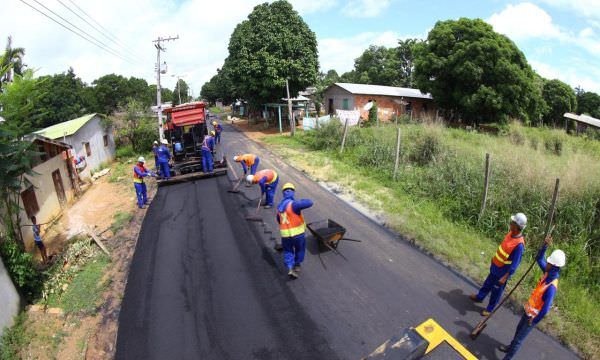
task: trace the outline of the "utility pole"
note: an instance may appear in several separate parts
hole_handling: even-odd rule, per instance
[[[162,116],[161,89],[160,75],[166,73],[167,70],[165,65],[164,71],[162,68],[161,70],[160,55],[161,51],[165,51],[167,49],[162,46],[162,42],[178,40],[179,38],[178,34],[176,37],[169,37],[165,38],[159,37],[155,40],[153,40],[154,45],[157,50],[157,60],[156,64],[157,82],[157,113],[158,117],[159,137],[160,141],[164,139],[164,134]]]
[[[295,125],[296,127],[295,121],[293,118],[292,105],[292,101],[290,97],[289,86],[289,82],[287,78],[286,80],[286,86],[288,105],[288,113],[290,124],[290,135],[294,137],[295,131]]]

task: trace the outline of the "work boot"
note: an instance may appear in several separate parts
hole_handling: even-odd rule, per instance
[[[277,243],[274,245],[274,249],[279,252],[281,252],[283,250],[283,246],[281,244]]]
[[[293,270],[295,269],[289,269],[288,274],[289,278],[292,279],[297,279],[298,277],[298,273]]]
[[[296,273],[300,273],[301,269],[301,266],[299,265],[295,265],[293,268],[293,269]]]
[[[481,316],[487,316],[491,313],[485,309],[480,312]]]
[[[473,294],[468,297],[474,302],[476,303],[480,303],[483,301],[478,299],[476,294]]]
[[[508,353],[510,349],[510,346],[502,345],[500,345],[496,348],[500,351],[506,353]]]
[[[266,209],[268,209],[272,208],[272,205],[264,205],[265,210]]]

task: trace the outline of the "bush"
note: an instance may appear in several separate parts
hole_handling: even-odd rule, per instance
[[[343,133],[343,127],[338,118],[334,118],[324,124],[320,125],[318,129],[307,132],[303,138],[303,141],[313,149],[318,150],[334,149],[340,146]]]
[[[116,150],[116,158],[119,160],[124,160],[126,159],[135,157],[136,153],[131,145],[127,145],[119,147]]]
[[[525,144],[526,138],[520,128],[516,127],[511,127],[508,133],[508,136],[511,143],[515,144],[520,146]]]
[[[546,149],[547,150],[558,156],[562,155],[563,147],[564,137],[559,135],[555,133],[553,133],[553,134],[547,137],[544,142],[544,145]]]
[[[428,131],[421,137],[416,139],[416,142],[413,151],[411,155],[411,160],[417,164],[423,166],[436,161],[442,153],[441,134],[434,131]]]
[[[9,329],[6,328],[0,340],[0,359],[5,360],[20,360],[19,351],[25,347],[27,343],[28,335],[25,331],[25,327],[26,313],[20,313],[15,319],[14,325]]]
[[[9,239],[4,239],[0,244],[0,251],[4,264],[14,283],[19,289],[28,303],[38,298],[41,293],[42,281],[42,277],[39,271],[35,268],[34,263],[33,256],[20,248],[16,241]]]

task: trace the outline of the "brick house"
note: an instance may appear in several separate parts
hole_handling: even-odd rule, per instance
[[[391,120],[397,115],[407,114],[417,118],[436,115],[433,100],[430,94],[424,94],[418,89],[362,84],[340,83],[334,83],[325,90],[323,99],[325,111],[329,114],[335,114],[335,109],[344,110],[350,110],[357,109],[361,111],[361,118],[365,119],[368,118],[368,112],[362,108],[370,101],[375,101],[378,107],[378,116],[380,120],[385,121]]]

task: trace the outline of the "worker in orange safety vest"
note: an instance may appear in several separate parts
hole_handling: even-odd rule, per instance
[[[261,196],[265,194],[265,202],[263,206],[268,209],[273,207],[275,193],[278,182],[278,174],[274,170],[268,169],[263,170],[259,171],[254,175],[247,175],[246,180],[248,184],[259,184],[261,191]]]
[[[302,263],[304,259],[306,246],[305,233],[306,225],[301,211],[312,206],[314,201],[307,199],[294,200],[295,186],[291,183],[285,183],[282,189],[283,197],[277,208],[277,220],[279,224],[282,241],[284,263],[288,271],[288,276],[293,279],[298,278]]]
[[[475,302],[482,302],[487,295],[491,293],[489,302],[487,307],[481,311],[481,316],[486,316],[494,310],[501,297],[508,280],[517,269],[520,264],[525,247],[525,239],[522,233],[526,226],[527,222],[527,217],[522,213],[518,213],[510,217],[510,230],[496,251],[492,259],[490,267],[490,272],[484,283],[477,294],[470,295],[470,299]]]
[[[529,299],[524,305],[524,313],[516,329],[512,342],[507,346],[502,345],[498,347],[499,350],[507,353],[503,360],[511,360],[516,353],[529,333],[544,317],[549,311],[557,291],[559,278],[561,269],[566,263],[566,254],[561,250],[554,250],[546,260],[545,257],[545,252],[552,239],[548,236],[545,240],[545,244],[539,252],[536,260],[538,265],[544,273],[538,282]]]

